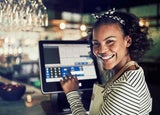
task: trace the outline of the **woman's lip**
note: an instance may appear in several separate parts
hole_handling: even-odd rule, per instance
[[[103,60],[107,60],[111,59],[114,55],[104,56],[99,55],[97,56]]]

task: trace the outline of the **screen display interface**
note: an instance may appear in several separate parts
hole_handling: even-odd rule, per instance
[[[90,48],[89,44],[57,44],[59,45],[53,44],[43,44],[45,69],[45,76],[46,82],[59,82],[62,77],[66,77],[67,76],[71,73],[73,76],[77,76],[79,80],[96,79],[96,73],[93,60],[90,56]]]

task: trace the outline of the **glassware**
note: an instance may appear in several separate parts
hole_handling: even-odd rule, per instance
[[[0,31],[39,31],[43,27],[48,26],[48,16],[46,7],[43,4],[40,0],[39,1],[35,0],[0,0]]]

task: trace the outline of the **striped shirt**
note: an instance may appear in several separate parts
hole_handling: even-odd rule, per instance
[[[130,70],[123,73],[112,85],[108,87],[104,94],[104,102],[102,105],[102,106],[99,111],[99,115],[145,115],[150,113],[152,109],[152,99],[146,83],[144,73],[142,68],[140,66],[139,69],[135,70]],[[86,115],[86,112],[80,99],[80,97],[78,93],[78,91],[74,91],[70,92],[66,95],[71,108],[72,112],[73,115]]]

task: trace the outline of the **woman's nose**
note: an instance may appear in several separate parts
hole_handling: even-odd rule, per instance
[[[101,53],[103,53],[107,51],[109,49],[104,45],[100,45],[99,48],[98,52]]]

